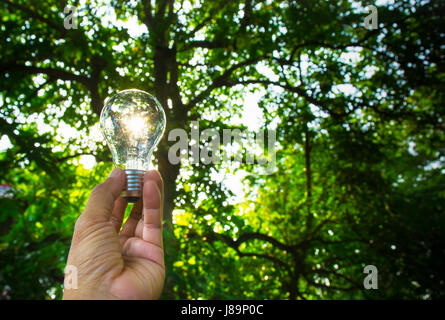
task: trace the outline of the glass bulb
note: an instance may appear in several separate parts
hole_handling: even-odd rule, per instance
[[[100,116],[100,128],[111,152],[115,166],[125,170],[127,181],[126,188],[123,195],[129,202],[136,202],[141,196],[143,177],[144,173],[151,167],[151,159],[153,151],[163,136],[166,124],[166,118],[165,113],[161,105],[155,97],[143,91],[135,89],[122,90],[106,101]]]

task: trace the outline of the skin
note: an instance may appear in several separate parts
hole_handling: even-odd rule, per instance
[[[122,223],[127,203],[120,195],[125,186],[125,174],[121,169],[115,168],[107,179],[93,189],[84,211],[79,217],[76,222],[67,264],[77,269],[77,288],[69,289],[74,274],[67,272],[65,276],[65,287],[63,299],[158,299],[164,286],[165,274],[164,255],[162,237],[162,217],[163,183],[159,172],[152,170],[147,172],[144,177],[143,196],[133,207],[130,215],[121,230]]]

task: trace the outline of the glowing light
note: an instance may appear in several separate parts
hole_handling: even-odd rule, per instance
[[[135,139],[139,139],[143,137],[143,134],[145,130],[146,124],[143,118],[140,117],[136,115],[129,118],[126,122],[126,126],[128,130]]]

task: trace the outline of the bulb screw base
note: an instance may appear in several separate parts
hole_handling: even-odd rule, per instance
[[[145,171],[139,170],[125,170],[126,178],[126,187],[122,195],[126,199],[128,203],[135,203],[140,199],[142,195],[143,179]]]

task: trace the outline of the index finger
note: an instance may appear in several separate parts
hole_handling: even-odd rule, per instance
[[[157,171],[151,170],[153,171],[148,171],[144,177],[143,198],[143,208],[142,212],[143,216],[143,224],[142,239],[146,241],[162,248],[162,206],[163,208],[162,199],[163,199],[162,192],[163,187],[162,183],[162,179],[160,175]]]

